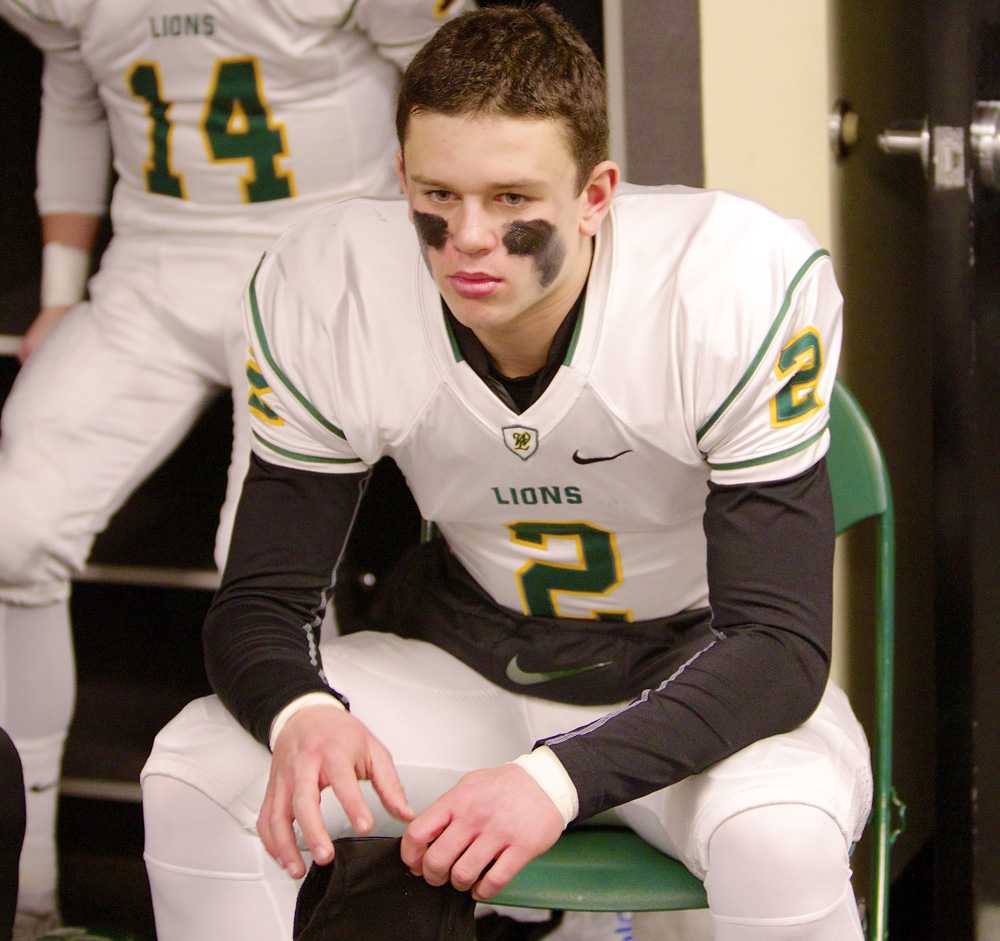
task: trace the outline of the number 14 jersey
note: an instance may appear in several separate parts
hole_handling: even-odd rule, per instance
[[[51,55],[75,57],[85,67],[66,107],[65,121],[79,120],[87,101],[99,99],[109,123],[117,182],[112,211],[115,233],[238,234],[276,236],[289,222],[290,199],[302,208],[335,198],[396,192],[394,156],[394,103],[400,68],[446,18],[463,8],[463,0],[211,0],[183,5],[167,0],[0,0],[5,15]]]
[[[724,485],[780,480],[802,473],[826,454],[828,405],[839,353],[841,300],[828,256],[803,230],[747,200],[720,193],[674,188],[624,187],[599,233],[583,307],[563,363],[543,394],[521,414],[509,409],[463,359],[401,202],[361,200],[340,204],[286,234],[252,277],[245,308],[252,347],[250,401],[257,455],[273,464],[326,472],[358,472],[388,453],[400,465],[424,517],[435,522],[464,566],[500,605],[534,615],[606,620],[645,620],[708,604],[703,518],[708,479]]]

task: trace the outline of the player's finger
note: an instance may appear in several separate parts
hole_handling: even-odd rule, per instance
[[[522,868],[530,861],[531,857],[526,851],[513,847],[509,847],[500,853],[494,863],[474,886],[472,893],[474,898],[478,900],[487,900],[491,898],[507,885]]]
[[[466,891],[472,888],[483,875],[485,870],[493,863],[503,850],[503,845],[498,842],[490,841],[480,834],[479,838],[471,842],[464,853],[451,865],[450,883],[459,891]]]
[[[403,861],[414,875],[422,875],[422,861],[429,844],[440,835],[451,820],[451,813],[441,803],[436,803],[411,821],[402,835],[400,855]]]
[[[33,332],[30,330],[22,337],[18,347],[17,356],[19,362],[23,365],[34,351],[36,344]]]
[[[372,763],[371,782],[385,809],[394,817],[404,822],[409,822],[416,816],[407,799],[395,765],[387,749],[379,743],[375,742],[371,749]]]
[[[361,835],[367,834],[373,826],[373,819],[370,811],[365,802],[353,767],[345,763],[328,761],[324,765],[324,770],[331,788],[349,820],[355,832]]]
[[[287,795],[282,787],[282,783],[274,765],[272,764],[266,789],[257,820],[257,830],[266,849],[272,857],[277,858],[273,835],[271,831],[271,819],[275,809],[275,805],[283,800],[287,801]]]
[[[315,861],[322,865],[327,863],[333,858],[333,845],[325,826],[320,809],[319,773],[321,764],[319,756],[301,759],[296,765],[294,793],[292,799],[292,810],[301,830],[303,838]]]
[[[283,774],[275,776],[269,788],[270,802],[266,812],[262,806],[261,818],[258,822],[258,830],[261,834],[269,853],[293,876],[297,878],[304,873],[304,865],[295,838],[293,828],[292,787]]]
[[[425,880],[433,886],[442,886],[450,880],[452,867],[475,839],[475,833],[454,819],[433,842],[424,854],[421,866],[421,872]]]
[[[264,846],[268,853],[273,856],[271,852],[271,846],[272,840],[270,830],[270,824],[269,819],[273,802],[272,790],[274,786],[273,780],[269,780],[266,792],[259,811],[256,823],[256,828]]]

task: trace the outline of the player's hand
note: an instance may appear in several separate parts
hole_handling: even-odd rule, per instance
[[[393,816],[405,822],[413,819],[415,813],[409,806],[389,751],[368,730],[366,726],[350,713],[334,707],[320,705],[304,708],[289,719],[275,742],[268,785],[257,822],[257,829],[267,851],[294,878],[304,875],[305,867],[293,832],[293,822],[297,821],[315,862],[326,864],[333,858],[334,848],[320,811],[320,791],[326,787],[331,787],[357,833],[365,836],[373,827],[373,819],[360,790],[358,780],[370,780],[384,807]]]
[[[431,885],[442,885],[449,881],[458,891],[473,889],[476,898],[485,900],[494,896],[532,859],[553,845],[563,830],[563,819],[552,800],[525,770],[512,763],[495,768],[478,770],[468,774],[409,824],[402,839],[400,855],[413,874],[421,875]]]
[[[29,357],[41,344],[50,331],[61,319],[71,305],[44,308],[40,311],[22,338],[18,348],[17,357],[22,364],[26,362]]]

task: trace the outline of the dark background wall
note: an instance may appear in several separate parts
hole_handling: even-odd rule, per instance
[[[4,145],[0,150],[0,271],[0,334],[20,334],[29,322],[37,305],[39,270],[38,246],[40,234],[34,204],[34,156],[38,125],[38,106],[41,57],[28,42],[4,24],[0,23],[0,85],[4,90],[2,101]]]

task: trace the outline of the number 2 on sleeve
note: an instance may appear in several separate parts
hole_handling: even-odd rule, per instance
[[[771,423],[773,427],[780,427],[802,420],[824,405],[817,395],[817,387],[823,364],[822,340],[814,327],[807,327],[793,338],[782,350],[775,365],[775,375],[785,383],[771,402]]]

